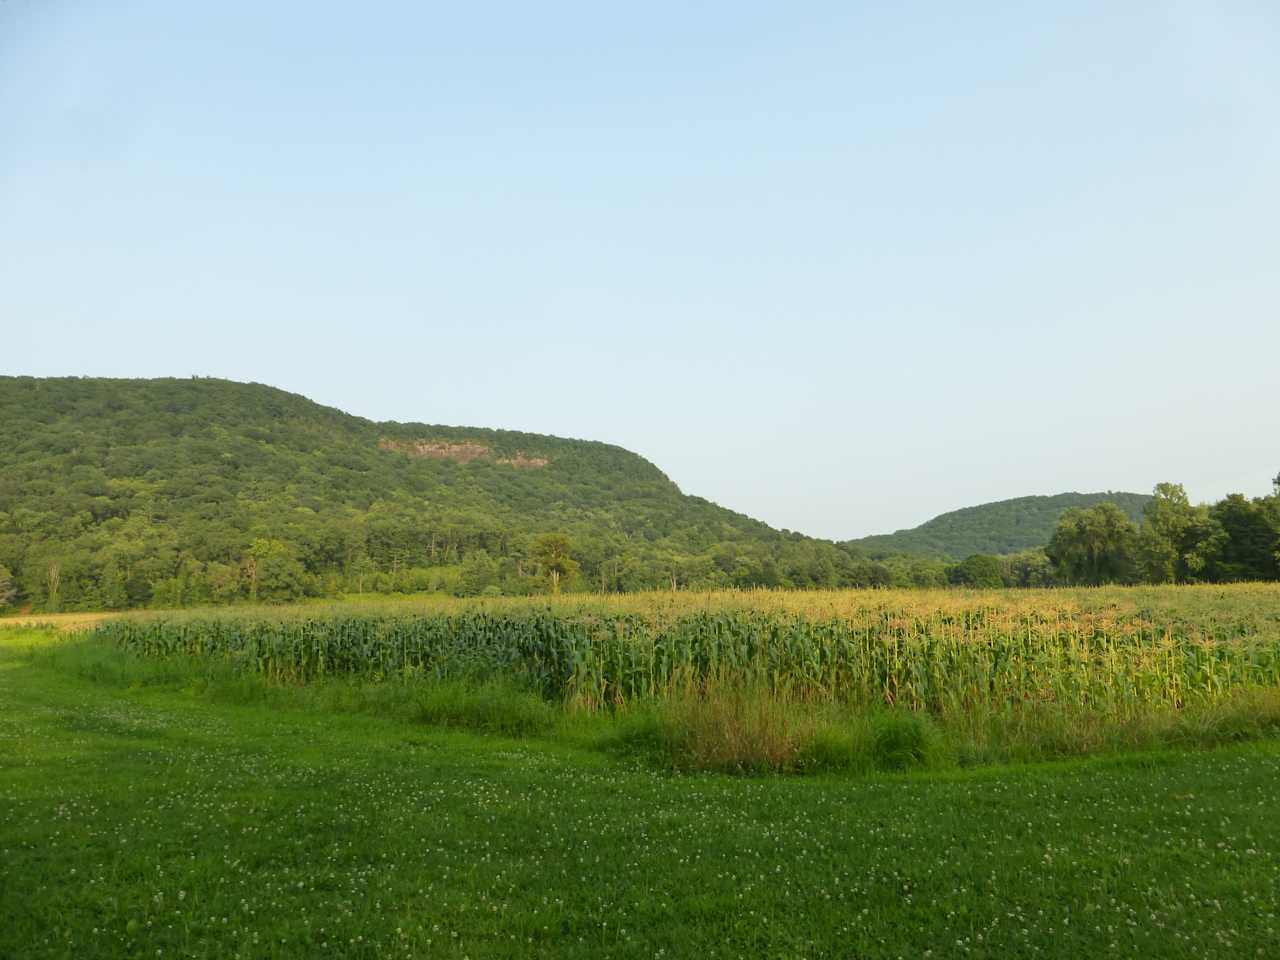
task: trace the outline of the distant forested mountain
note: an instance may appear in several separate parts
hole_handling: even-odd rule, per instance
[[[833,544],[778,530],[680,490],[653,463],[614,445],[508,431],[365,420],[268,386],[211,379],[45,379],[0,377],[0,564],[11,571],[17,601],[44,607],[115,607],[297,597],[346,591],[439,589],[458,593],[525,592],[564,587],[615,590],[678,586],[837,586],[869,583],[870,568]]]
[[[975,554],[1007,554],[1045,546],[1050,540],[1057,522],[1064,512],[1073,508],[1088,508],[1105,501],[1113,502],[1136,524],[1151,495],[1124,492],[1078,493],[1071,492],[1048,496],[1028,496],[969,507],[942,514],[915,528],[852,540],[847,545],[872,557],[899,555],[923,555],[959,559]]]
[[[1280,476],[1273,496],[1193,506],[1177,484],[1159,484],[1156,498],[1123,492],[1020,498],[947,513],[913,530],[838,544],[783,531],[680,491],[656,466],[626,450],[609,444],[498,430],[365,420],[268,386],[211,379],[110,380],[0,377],[0,609],[91,609],[287,600],[344,593],[442,591],[459,595],[725,587],[1020,586],[1148,580],[1152,582],[1280,578]]]

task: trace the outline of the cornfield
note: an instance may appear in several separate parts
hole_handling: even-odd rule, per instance
[[[786,699],[863,705],[886,704],[943,714],[1019,704],[1066,703],[1110,716],[1125,716],[1150,707],[1217,702],[1245,687],[1280,687],[1280,586],[1261,586],[1002,592],[897,592],[665,594],[530,600],[432,601],[356,609],[350,606],[117,619],[97,625],[94,635],[144,656],[198,656],[231,660],[243,669],[290,683],[351,676],[381,679],[489,675],[517,676],[546,695],[589,709],[610,708],[730,681],[765,688]]]

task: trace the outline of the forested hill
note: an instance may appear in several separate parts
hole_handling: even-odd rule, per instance
[[[1137,524],[1151,495],[1119,492],[1089,493],[1084,494],[1071,492],[1048,496],[1029,496],[969,507],[942,514],[915,528],[849,541],[847,545],[872,557],[908,554],[961,558],[974,554],[1006,554],[1043,546],[1049,542],[1058,518],[1069,508],[1087,508],[1104,501],[1113,502]]]
[[[248,599],[281,599],[354,590],[444,589],[453,592],[524,592],[571,584],[609,589],[688,585],[838,586],[866,582],[857,562],[834,544],[787,533],[680,491],[653,463],[613,445],[507,431],[368,421],[267,386],[210,379],[44,379],[0,377],[0,564],[12,571],[18,602],[44,607],[110,607]]]

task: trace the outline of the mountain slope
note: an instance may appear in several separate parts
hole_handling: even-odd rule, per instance
[[[848,554],[829,543],[788,534],[679,490],[653,463],[614,445],[508,431],[368,421],[267,386],[210,379],[119,380],[78,378],[45,379],[0,377],[0,563],[12,569],[27,601],[46,606],[110,606],[294,596],[366,588],[530,591],[545,588],[538,535],[564,533],[582,577],[599,589],[629,589],[669,585],[839,585],[859,582]]]
[[[1136,522],[1141,518],[1143,506],[1152,498],[1145,494],[1113,492],[1083,494],[1071,492],[1050,496],[1029,496],[969,507],[942,514],[915,528],[848,541],[846,545],[873,558],[906,553],[959,559],[974,554],[1007,554],[1048,544],[1058,518],[1069,508],[1085,508],[1104,501],[1112,501]]]

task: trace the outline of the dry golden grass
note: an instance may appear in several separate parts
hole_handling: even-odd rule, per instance
[[[77,612],[73,613],[39,613],[0,617],[0,629],[15,627],[29,628],[38,626],[49,627],[65,632],[73,632],[91,628],[106,620],[120,615],[113,612]]]
[[[678,697],[668,702],[666,717],[673,755],[695,769],[737,770],[780,770],[793,766],[804,747],[812,740],[821,722],[813,711],[800,709],[769,695],[767,690],[712,684],[698,696]]]

